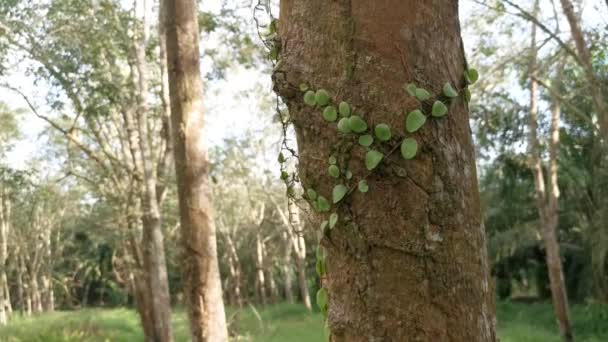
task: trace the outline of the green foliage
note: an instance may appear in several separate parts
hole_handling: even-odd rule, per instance
[[[358,142],[361,146],[368,147],[369,147],[373,144],[374,140],[374,139],[371,135],[367,134],[359,137]]]
[[[442,102],[438,100],[434,102],[432,109],[432,116],[437,117],[442,117],[446,115],[448,111],[448,109],[446,105]]]
[[[454,98],[458,97],[458,93],[452,86],[449,82],[446,82],[446,83],[443,88],[443,95],[449,98]]]
[[[411,112],[407,115],[406,122],[406,128],[407,132],[412,133],[416,132],[417,131],[425,124],[426,120],[426,116],[419,110],[415,110]]]
[[[391,132],[390,127],[386,124],[381,123],[383,124],[379,124],[376,126],[374,131],[377,138],[381,141],[385,142],[391,139]]]
[[[465,78],[468,84],[473,84],[477,82],[479,78],[479,74],[477,70],[470,68],[472,69],[468,69],[465,73]]]
[[[315,98],[316,104],[322,107],[328,105],[331,99],[329,94],[326,90],[322,89],[318,89],[315,95]]]
[[[420,101],[425,101],[431,98],[431,94],[426,90],[422,88],[417,88],[415,92],[415,97]]]
[[[329,161],[328,159],[329,163],[329,164],[333,165],[337,164],[337,158],[334,156],[330,156]]]
[[[348,192],[348,188],[345,185],[341,184],[337,184],[333,189],[332,195],[333,201],[334,205],[335,204],[341,201],[345,196]]]
[[[333,122],[337,120],[338,114],[336,108],[333,106],[328,106],[324,109],[323,114],[323,116],[325,120],[329,122]]]
[[[418,147],[417,141],[415,139],[411,138],[407,138],[405,139],[404,139],[401,145],[401,153],[404,159],[408,159],[406,160],[412,159],[416,156]]]
[[[367,169],[371,171],[375,169],[380,163],[384,157],[384,155],[380,152],[375,150],[371,150],[367,152],[365,159],[365,164]]]
[[[317,199],[317,193],[316,191],[312,189],[308,189],[307,191],[307,195],[308,199],[313,200],[313,201]]]
[[[346,134],[352,133],[351,132],[350,122],[349,118],[344,117],[346,118],[341,118],[338,123],[338,129],[341,133]]]
[[[366,131],[368,127],[367,123],[359,116],[357,115],[353,115],[347,120],[349,120],[349,124],[350,130],[351,130],[356,133],[362,133]]]
[[[316,99],[315,92],[311,90],[308,90],[304,95],[304,102],[309,106],[315,106],[317,103]]]
[[[369,186],[366,180],[361,180],[358,185],[358,190],[362,193],[367,193],[369,190]]]
[[[317,198],[316,205],[318,211],[321,212],[328,212],[331,208],[331,206],[328,200],[324,197],[319,195]]]
[[[411,83],[408,84],[403,87],[410,96],[414,97],[416,96],[416,92],[417,88],[415,84]]]
[[[331,177],[335,178],[339,178],[340,174],[340,172],[339,168],[335,165],[330,165],[328,169],[328,172]]]
[[[329,228],[332,229],[334,228],[338,221],[339,217],[340,216],[336,213],[332,213],[330,216],[329,221]]]
[[[350,116],[351,112],[351,107],[347,102],[343,101],[339,104],[339,112],[342,117],[346,117]]]
[[[329,300],[329,295],[326,289],[327,288],[320,288],[317,293],[316,296],[316,301],[317,305],[321,311],[324,315],[327,313],[327,308]]]

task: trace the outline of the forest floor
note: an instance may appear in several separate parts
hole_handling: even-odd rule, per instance
[[[0,342],[6,342],[97,342],[116,341],[120,342],[143,341],[136,312],[126,309],[89,309],[71,312],[58,312],[27,319],[16,318],[6,327],[0,329]],[[298,305],[283,304],[256,311],[248,307],[240,312],[229,310],[229,318],[232,330],[239,333],[232,341],[275,342],[311,342],[324,341],[324,331],[322,319],[319,313],[308,314]],[[560,341],[550,304],[542,303],[531,304],[504,302],[498,305],[499,336],[502,342],[556,342]],[[577,305],[572,308],[572,314],[577,341],[593,342],[608,341],[608,307]],[[187,325],[185,314],[179,310],[174,316],[174,325],[176,341],[188,341]]]

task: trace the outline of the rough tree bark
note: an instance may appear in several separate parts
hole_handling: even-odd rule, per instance
[[[460,97],[452,103],[448,116],[441,120],[431,120],[416,136],[421,147],[415,160],[404,162],[399,156],[389,157],[368,180],[370,191],[365,195],[354,193],[341,204],[340,215],[350,215],[355,223],[348,225],[338,224],[323,242],[327,249],[327,278],[324,285],[329,291],[328,321],[332,342],[385,341],[496,341],[493,296],[490,285],[484,226],[481,220],[474,151],[465,103]],[[404,84],[412,81],[438,95],[447,80],[461,90],[464,86],[465,61],[458,18],[458,0],[385,0],[369,1],[281,0],[279,34],[281,43],[280,62],[274,73],[275,87],[287,104],[296,129],[299,151],[299,174],[306,188],[313,187],[330,199],[333,183],[326,175],[327,159],[341,139],[335,128],[325,122],[319,112],[304,104],[298,85],[306,82],[314,89],[324,88],[335,94],[334,102],[347,101],[364,114],[370,126],[383,122],[393,127],[393,134],[404,135],[404,117],[393,113],[409,112],[419,104],[402,90]],[[363,160],[364,151],[354,143],[350,161],[346,166],[358,178],[367,175]]]
[[[154,320],[155,335],[153,339],[157,341],[169,342],[173,340],[171,322],[171,310],[168,279],[161,223],[161,216],[157,192],[157,174],[154,167],[154,158],[152,151],[148,126],[149,96],[148,66],[146,58],[146,50],[149,34],[149,29],[147,17],[147,0],[135,0],[142,4],[143,11],[142,18],[135,35],[134,48],[137,71],[137,133],[138,139],[136,148],[140,149],[141,165],[143,173],[141,195],[143,234],[142,238],[144,266],[150,289],[151,302],[153,309],[152,315]]]
[[[199,58],[199,39],[197,2],[193,0],[166,0],[167,54],[175,160],[177,178],[181,228],[181,239],[184,256],[182,265],[192,341],[227,341],[228,337],[217,256],[216,228],[212,216],[212,207],[210,201],[209,163],[206,143],[203,134],[204,122],[203,117],[202,96],[203,92]]]
[[[559,244],[557,238],[556,231],[558,227],[558,201],[559,197],[557,157],[559,145],[560,106],[555,99],[552,108],[551,125],[549,145],[549,173],[546,187],[538,133],[538,96],[537,67],[537,44],[536,40],[537,32],[536,25],[532,24],[529,73],[530,79],[529,91],[530,95],[530,102],[528,120],[529,137],[528,141],[531,159],[531,166],[534,177],[536,204],[539,215],[539,220],[545,247],[547,265],[553,304],[559,329],[563,339],[567,342],[573,341],[573,334],[570,323],[568,301],[561,261]],[[534,14],[538,13],[538,0],[535,3]]]

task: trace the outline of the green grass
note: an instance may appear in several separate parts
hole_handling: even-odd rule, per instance
[[[73,312],[58,312],[33,318],[14,318],[7,327],[0,328],[0,342],[51,342],[68,341],[72,342],[143,341],[136,312],[126,309],[89,309]],[[238,311],[230,310],[228,315],[232,330],[239,333],[233,341],[272,342],[308,342],[323,341],[323,321],[318,313],[308,314],[300,306],[283,304],[258,311],[248,308]],[[529,304],[505,302],[498,305],[499,334],[502,342],[560,342],[551,306],[546,303]],[[573,306],[572,314],[577,341],[593,342],[608,341],[608,307],[599,305],[589,306]],[[187,324],[184,313],[178,310],[173,316],[176,341],[188,341]]]

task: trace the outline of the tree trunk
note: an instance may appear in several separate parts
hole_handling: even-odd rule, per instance
[[[0,184],[0,326],[8,324],[8,308],[6,304],[11,302],[7,291],[4,290],[8,288],[6,272],[7,273],[8,246],[10,211],[9,200],[8,195],[2,184]]]
[[[551,133],[549,149],[549,192],[546,188],[539,141],[537,136],[538,124],[538,100],[537,65],[536,25],[532,23],[531,48],[531,53],[529,70],[530,78],[530,92],[529,133],[529,146],[534,177],[535,191],[537,207],[546,253],[546,260],[553,303],[557,321],[562,337],[566,342],[574,341],[569,316],[568,302],[556,233],[558,226],[558,201],[559,195],[557,165],[557,156],[559,145],[560,106],[556,103],[553,104],[551,126]],[[534,14],[538,13],[538,0],[535,3]]]
[[[484,227],[481,219],[474,150],[469,126],[467,106],[461,97],[453,101],[446,119],[431,119],[416,135],[420,149],[415,159],[407,162],[396,156],[389,156],[367,179],[371,191],[365,194],[354,192],[341,202],[339,212],[342,219],[323,242],[327,250],[327,273],[323,284],[329,294],[328,321],[332,342],[385,341],[496,341],[493,295],[491,290]],[[419,107],[418,102],[403,91],[403,85],[412,82],[438,96],[444,84],[449,81],[458,89],[464,88],[465,61],[458,18],[458,1],[452,0],[302,1],[282,0],[280,11],[280,64],[274,72],[275,86],[287,104],[296,129],[299,151],[299,176],[305,188],[313,188],[330,199],[334,183],[326,174],[328,157],[343,146],[352,146],[352,154],[341,156],[345,168],[354,174],[351,184],[369,175],[362,157],[366,151],[357,145],[355,137],[343,145],[336,129],[323,120],[319,112],[304,104],[299,85],[306,82],[314,89],[324,88],[335,94],[334,102],[347,101],[364,114],[368,124],[388,123],[393,129],[393,135],[404,131],[404,117],[393,114],[407,112]]]
[[[308,311],[312,311],[312,306],[309,291],[306,273],[306,242],[304,238],[302,230],[303,228],[300,218],[300,211],[293,201],[288,201],[288,213],[291,223],[291,228],[297,231],[291,231],[292,239],[292,244],[296,258],[296,265],[298,276],[298,280],[300,291],[300,296],[305,307]]]
[[[146,57],[146,50],[148,39],[147,0],[138,0],[143,2],[143,18],[137,31],[134,44],[138,75],[137,113],[138,147],[140,149],[141,165],[143,172],[142,187],[141,192],[143,233],[142,237],[144,265],[148,282],[153,310],[154,325],[156,332],[155,341],[169,342],[173,340],[171,322],[171,310],[169,290],[161,223],[161,216],[157,194],[157,176],[153,166],[154,158],[150,144],[150,136],[148,128],[148,96],[148,69]]]
[[[233,304],[237,305],[240,309],[243,305],[243,301],[241,291],[241,281],[242,269],[239,257],[233,240],[228,233],[225,233],[226,239],[228,259],[230,271],[230,277],[232,280],[231,288],[230,291],[232,292]]]
[[[199,60],[200,56],[199,45],[198,14],[196,0],[166,0],[167,55],[175,158],[180,214],[181,239],[183,252],[183,273],[192,341],[228,341],[228,336],[217,255],[216,229],[213,220],[210,200],[209,165],[206,143],[203,134],[204,126],[202,100],[203,91]]]
[[[284,289],[285,298],[288,303],[294,303],[293,285],[292,258],[292,240],[290,236],[290,232],[288,230],[292,228],[289,225],[285,227],[285,230],[282,234],[282,239],[284,244],[283,248],[283,252],[282,265],[281,265],[283,277]]]
[[[255,265],[256,269],[256,276],[255,283],[256,293],[256,297],[258,297],[259,301],[263,306],[267,305],[266,286],[265,276],[264,271],[264,260],[263,245],[260,232],[259,231],[256,235]]]
[[[574,11],[572,0],[560,0],[565,15],[569,23],[573,40],[574,40],[578,54],[579,61],[585,72],[585,77],[588,83],[592,98],[598,117],[602,139],[608,140],[608,105],[603,94],[603,86],[594,70],[592,58],[583,33],[579,20]]]

